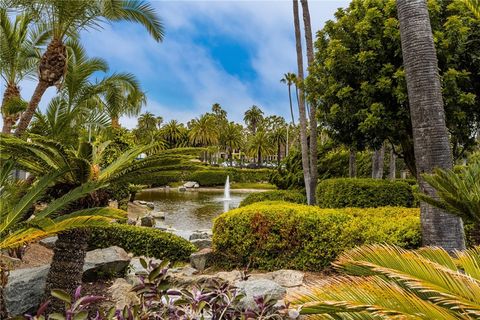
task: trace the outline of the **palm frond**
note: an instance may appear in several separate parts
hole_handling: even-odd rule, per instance
[[[462,0],[463,2],[468,8],[475,16],[476,18],[480,19],[480,0]]]

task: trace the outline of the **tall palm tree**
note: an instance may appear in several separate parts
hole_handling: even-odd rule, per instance
[[[312,100],[309,105],[310,105],[309,111],[310,129],[309,154],[310,178],[310,200],[309,204],[316,204],[316,190],[318,175],[317,162],[318,164],[318,155],[317,151],[318,147],[317,136],[317,126],[316,101]],[[306,45],[308,68],[314,63],[313,46],[311,24],[308,4],[308,0],[300,0],[302,5]]]
[[[401,44],[405,69],[408,95],[412,125],[417,176],[421,191],[431,197],[436,198],[435,190],[422,178],[421,173],[431,173],[434,168],[448,169],[452,168],[452,154],[446,125],[437,60],[427,5],[424,0],[397,0],[397,8],[400,25]],[[461,218],[422,202],[421,207],[422,237],[424,245],[440,246],[448,251],[461,250],[465,248],[463,225]]]
[[[247,125],[253,134],[256,134],[258,128],[263,119],[263,112],[260,108],[255,105],[254,105],[244,113],[244,120]]]
[[[25,110],[27,103],[21,99],[20,90],[18,83],[26,77],[31,76],[34,72],[36,63],[38,63],[39,55],[37,51],[38,47],[44,44],[48,36],[48,31],[43,28],[42,24],[38,24],[31,28],[32,16],[28,14],[18,14],[12,22],[5,8],[0,8],[0,75],[3,80],[5,85],[5,89],[1,106],[1,110],[3,119],[2,133],[10,133],[13,126],[20,116],[21,112]]]
[[[192,120],[190,126],[190,130],[188,134],[190,141],[193,145],[206,146],[214,145],[218,143],[219,136],[219,132],[217,131],[215,118],[209,114],[204,114],[197,118]]]
[[[188,134],[186,129],[184,125],[176,120],[172,120],[164,125],[160,131],[159,135],[160,135],[161,139],[167,143],[169,148],[186,147],[188,140]]]
[[[163,37],[163,26],[153,7],[148,3],[141,0],[137,1],[123,0],[112,1],[102,0],[86,0],[68,1],[46,0],[37,1],[23,0],[12,0],[13,6],[33,14],[46,24],[51,31],[51,40],[41,58],[38,68],[38,82],[30,101],[27,109],[21,116],[15,135],[20,136],[25,132],[45,91],[52,86],[61,86],[61,82],[67,71],[67,50],[64,42],[67,37],[75,36],[81,30],[99,27],[103,21],[131,21],[143,25],[156,41],[161,41]]]
[[[302,159],[302,166],[306,191],[307,201],[308,205],[313,203],[312,194],[316,191],[311,189],[312,185],[312,175],[310,171],[309,145],[307,135],[307,119],[303,89],[300,85],[299,104],[300,132],[300,139]],[[303,65],[303,57],[299,17],[298,6],[298,0],[293,0],[293,8],[294,24],[296,45],[297,63],[298,70],[297,79],[298,83],[303,83],[304,76]]]
[[[283,83],[287,84],[288,88],[289,101],[291,114],[292,122],[293,125],[295,125],[294,115],[292,102],[291,91],[291,87],[293,83],[294,85],[297,77],[294,73],[287,72],[289,73],[285,73],[283,78],[280,81]]]
[[[247,152],[251,155],[257,158],[257,166],[261,168],[262,162],[262,156],[271,153],[272,150],[271,145],[271,141],[269,138],[268,133],[264,130],[258,130],[255,134],[251,136],[248,142],[247,148]]]
[[[233,151],[242,147],[243,143],[243,129],[241,125],[233,122],[229,122],[221,133],[220,136],[220,143],[222,147],[226,150],[228,154],[228,158],[232,167],[233,164]]]
[[[277,165],[280,166],[281,158],[281,148],[282,146],[286,146],[287,142],[287,127],[285,126],[276,126],[273,131],[271,131],[269,138],[270,138],[272,145],[276,146],[277,150]]]
[[[152,112],[146,112],[139,116],[137,126],[132,132],[134,133],[137,142],[143,144],[148,144],[154,142],[155,138],[160,126],[163,121],[163,117],[156,117]]]

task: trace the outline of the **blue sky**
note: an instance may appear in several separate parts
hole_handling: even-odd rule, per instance
[[[82,32],[81,38],[90,56],[102,57],[108,61],[111,72],[130,72],[137,76],[147,94],[147,106],[143,109],[163,117],[167,120],[174,119],[184,122],[209,110],[213,103],[218,102],[225,108],[232,120],[241,121],[245,110],[253,104],[259,106],[268,114],[277,114],[287,117],[289,112],[287,87],[278,81],[285,72],[296,72],[296,61],[292,9],[292,2],[288,1],[151,1],[164,22],[166,34],[164,43],[156,43],[141,26],[125,22],[105,25],[102,29]],[[346,6],[349,1],[333,0],[309,1],[313,31],[320,29],[326,20],[331,19],[337,8]],[[21,95],[28,100],[36,83],[23,82]],[[56,91],[51,87],[40,104],[43,109]],[[124,126],[131,128],[137,124],[135,119],[124,118],[120,120]]]

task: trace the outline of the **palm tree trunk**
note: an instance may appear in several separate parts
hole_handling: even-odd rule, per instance
[[[281,144],[280,141],[277,145],[277,163],[278,167],[280,166],[281,158]]]
[[[406,75],[406,79],[413,133],[417,177],[421,191],[432,197],[436,197],[435,190],[422,179],[421,174],[430,173],[435,168],[452,169],[453,162],[445,118],[437,60],[427,5],[425,0],[397,0],[397,8],[400,25],[401,44]],[[458,217],[422,202],[421,207],[421,217],[423,244],[427,246],[439,246],[450,252],[465,249],[464,233],[462,220]]]
[[[392,146],[390,151],[389,168],[389,174],[388,178],[391,180],[395,180],[396,178],[396,155]]]
[[[372,178],[375,179],[381,179],[383,178],[384,164],[384,156],[385,150],[383,144],[380,149],[376,150],[374,150],[372,157]]]
[[[118,117],[114,116],[112,116],[111,119],[111,126],[112,128],[116,128],[116,129],[120,128],[119,119]]]
[[[47,82],[40,80],[37,85],[31,99],[27,108],[23,113],[21,117],[17,127],[14,134],[16,137],[20,137],[25,132],[28,127],[39,104],[43,95],[47,89],[50,85]]]
[[[8,101],[12,99],[19,98],[20,98],[20,91],[17,85],[9,83],[10,84],[6,85],[5,90],[2,101],[2,109],[1,107],[2,112],[3,124],[2,133],[6,134],[10,134],[13,126],[15,122],[14,115],[7,112],[9,110],[5,110],[5,107]]]
[[[258,151],[257,166],[260,168],[262,164],[261,150],[259,147]]]
[[[292,124],[295,125],[294,115],[292,102],[291,91],[291,84],[289,84],[288,87],[289,100],[291,115],[292,120]]]
[[[309,204],[314,205],[316,202],[316,194],[315,194],[318,176],[317,164],[318,162],[317,146],[318,142],[317,137],[317,132],[316,103],[314,100],[310,105],[309,115],[310,119],[310,173],[311,177],[310,181],[311,185],[310,190],[310,200]],[[314,64],[313,46],[311,26],[310,16],[309,11],[308,4],[307,0],[301,0],[304,24],[307,56],[308,66],[309,67]]]
[[[303,90],[301,87],[298,95],[300,126],[300,139],[301,143],[302,165],[305,185],[306,191],[307,203],[312,204],[311,193],[312,195],[311,186],[311,181],[310,164],[308,150],[309,146],[307,136],[307,120]],[[303,55],[301,41],[301,37],[298,7],[298,0],[293,0],[293,8],[294,22],[296,45],[297,62],[298,72],[298,81],[302,82],[304,78],[303,71]]]
[[[352,178],[356,177],[357,172],[356,163],[356,151],[354,148],[350,148],[349,155],[349,177]]]

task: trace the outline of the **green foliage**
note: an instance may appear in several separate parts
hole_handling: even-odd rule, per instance
[[[185,175],[184,180],[194,181],[198,182],[201,186],[205,186],[207,187],[224,185],[226,180],[227,176],[229,176],[231,182],[250,183],[255,182],[263,182],[268,181],[268,178],[272,170],[268,169],[249,169],[229,168],[225,169],[221,168],[209,168],[203,170],[195,171]]]
[[[121,224],[112,224],[104,227],[92,228],[89,244],[90,248],[104,248],[115,245],[121,247],[127,251],[139,256],[143,256],[152,257],[160,259],[167,259],[173,261],[187,261],[189,257],[196,249],[191,243],[181,237],[152,228],[141,227]]]
[[[187,180],[199,182],[200,186],[205,187],[216,186],[225,184],[227,176],[227,172],[224,170],[203,170],[199,171],[193,172],[189,174]]]
[[[238,207],[243,207],[249,205],[253,203],[267,201],[283,201],[293,203],[306,204],[306,198],[305,194],[299,191],[295,190],[273,190],[275,191],[270,191],[254,193],[249,194],[245,199],[244,198]]]
[[[288,268],[317,271],[328,266],[338,255],[347,249],[366,243],[388,243],[410,248],[419,247],[421,238],[420,227],[419,210],[396,207],[368,208],[321,209],[316,207],[284,202],[262,202],[233,210],[219,216],[214,222],[213,243],[219,265],[229,267],[240,267],[250,266],[251,268],[274,269]]]
[[[99,139],[98,143],[102,143],[108,141],[110,142],[105,149],[103,153],[102,165],[105,166],[110,164],[116,160],[123,153],[131,148],[135,146],[134,139],[134,135],[124,128],[115,128],[111,127],[106,130],[103,135],[101,139]]]
[[[341,178],[337,179],[328,179],[320,182],[317,187],[317,204],[321,207],[328,208],[358,207],[363,208],[374,207],[393,206],[412,207],[414,200],[412,189],[407,183],[400,181],[393,181],[374,179]]]

